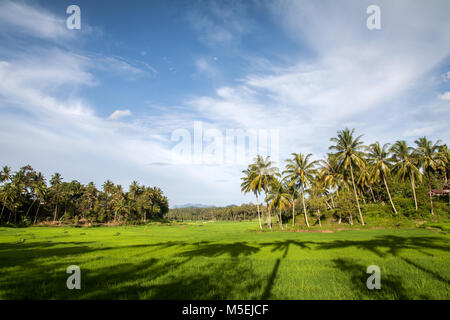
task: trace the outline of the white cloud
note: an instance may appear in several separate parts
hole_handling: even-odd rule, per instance
[[[246,35],[251,31],[252,25],[245,13],[247,9],[245,3],[241,2],[226,3],[219,1],[206,1],[200,6],[196,6],[188,12],[188,19],[192,26],[197,32],[200,41],[211,47],[220,47],[229,49],[240,42],[242,36]]]
[[[439,97],[441,100],[450,101],[450,91],[448,91],[444,93],[439,95]]]
[[[220,76],[220,72],[216,66],[209,60],[203,57],[197,59],[195,63],[198,73],[203,74],[210,78],[216,78]]]
[[[109,117],[110,120],[117,120],[123,117],[130,116],[132,114],[130,110],[126,109],[128,110],[115,110]]]
[[[41,8],[24,4],[25,3],[14,2],[6,0],[0,3],[0,29],[4,32],[8,32],[12,30],[15,32],[25,34],[29,34],[39,38],[48,39],[52,40],[73,38],[74,33],[69,31],[66,27],[66,21]]]

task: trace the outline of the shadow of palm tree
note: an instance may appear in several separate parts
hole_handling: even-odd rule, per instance
[[[261,290],[263,281],[263,277],[254,273],[253,269],[250,263],[241,260],[237,258],[232,259],[218,262],[209,263],[207,268],[200,271],[195,268],[191,270],[183,269],[184,272],[175,274],[171,281],[161,284],[153,285],[148,287],[150,299],[187,299],[191,300],[204,299],[258,299],[258,294]],[[244,277],[252,281],[243,281]]]
[[[450,251],[450,246],[446,243],[444,239],[436,237],[410,237],[410,238],[388,235],[390,236],[384,236],[371,240],[364,240],[360,241],[350,240],[338,240],[327,243],[318,243],[318,249],[333,249],[353,247],[364,249],[370,251],[383,258],[390,254],[397,257],[402,249],[412,249],[419,250],[424,248],[440,250],[447,252]],[[384,253],[382,249],[386,249]]]
[[[248,256],[252,254],[256,253],[261,249],[249,245],[245,242],[235,242],[233,243],[224,244],[216,243],[199,243],[196,248],[182,252],[179,256],[186,256],[190,257],[197,256],[216,257],[224,255],[227,255],[233,258],[241,256]],[[195,246],[195,243],[190,245]]]
[[[334,267],[341,272],[346,273],[349,277],[349,282],[345,284],[350,287],[354,298],[357,299],[379,299],[383,300],[388,299],[398,299],[403,300],[410,299],[408,295],[408,291],[404,288],[400,277],[394,276],[382,276],[381,281],[381,289],[377,290],[378,289],[368,290],[366,283],[367,279],[370,275],[366,273],[366,267],[353,261],[350,259],[335,259],[331,261],[334,263]]]

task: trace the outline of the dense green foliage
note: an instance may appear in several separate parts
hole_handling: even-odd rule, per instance
[[[1,205],[0,222],[19,225],[35,224],[39,222],[45,222],[92,223],[127,223],[145,222],[149,218],[161,217],[168,212],[168,200],[159,188],[142,186],[135,181],[131,183],[128,193],[124,191],[121,185],[116,185],[108,180],[102,185],[102,190],[98,190],[92,181],[85,186],[78,181],[64,182],[59,173],[54,173],[48,186],[42,173],[36,171],[28,164],[13,174],[8,166],[4,166],[0,174],[0,201]]]
[[[163,223],[144,226],[96,227],[54,227],[0,228],[0,299],[450,299],[450,258],[449,233],[450,223],[426,224],[419,228],[368,229],[373,217],[366,215],[368,227],[346,225],[350,230],[331,233],[311,232],[258,232],[259,226],[254,222],[233,222]],[[68,290],[66,286],[67,275],[66,268],[74,264],[81,268],[81,290]],[[374,264],[381,268],[381,290],[367,290],[367,267]]]
[[[214,220],[235,221],[252,220],[257,218],[257,209],[256,205],[249,203],[251,204],[243,204],[239,206],[231,205],[226,207],[222,207],[200,208],[194,207],[170,209],[168,213],[165,217],[170,220],[182,221],[187,220],[195,221],[206,220]]]

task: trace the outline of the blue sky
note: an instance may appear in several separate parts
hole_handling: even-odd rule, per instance
[[[240,172],[246,167],[244,163],[179,163],[172,161],[175,142],[170,139],[177,130],[193,131],[194,121],[201,121],[204,127],[225,133],[227,129],[279,130],[279,161],[285,159],[292,152],[313,153],[316,159],[327,153],[330,137],[345,126],[354,127],[367,143],[376,141],[387,142],[403,139],[411,143],[421,135],[449,143],[450,103],[450,3],[446,1],[242,1],[20,1],[0,0],[0,162],[16,169],[28,163],[48,176],[58,170],[66,180],[94,181],[99,187],[106,178],[127,186],[133,179],[148,185],[159,185],[168,195],[170,204],[199,203],[222,205],[252,201],[252,197],[240,194]],[[66,29],[66,8],[73,3],[81,8],[81,30]],[[368,30],[366,8],[375,3],[381,8],[381,30]]]

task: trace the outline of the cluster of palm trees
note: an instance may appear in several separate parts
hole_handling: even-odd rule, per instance
[[[259,227],[263,230],[259,200],[263,199],[266,205],[267,217],[267,227],[271,229],[272,213],[276,216],[282,230],[282,213],[292,208],[292,224],[295,225],[295,208],[296,200],[300,197],[306,226],[310,227],[305,196],[308,192],[308,201],[310,209],[315,210],[320,220],[320,208],[336,209],[334,196],[339,198],[339,192],[352,193],[361,225],[365,224],[361,209],[360,200],[366,201],[366,194],[376,203],[373,187],[383,186],[385,190],[394,214],[398,214],[391,192],[389,182],[396,181],[410,184],[415,204],[415,210],[418,210],[416,191],[416,185],[426,181],[431,209],[431,215],[435,214],[433,206],[432,185],[436,179],[442,182],[440,187],[448,187],[449,162],[450,154],[447,146],[438,141],[434,143],[425,137],[415,140],[415,148],[408,146],[405,141],[397,141],[393,145],[376,142],[366,146],[361,139],[363,135],[355,136],[355,130],[346,128],[337,132],[337,136],[330,139],[333,144],[329,147],[330,151],[325,159],[312,161],[311,154],[292,153],[292,158],[286,160],[285,170],[281,172],[268,157],[257,156],[243,173],[241,191],[245,193],[251,192],[255,195],[258,209]],[[353,218],[350,212],[349,223],[353,224]],[[339,213],[339,224],[342,219]]]
[[[48,186],[42,172],[36,172],[30,165],[21,168],[14,174],[8,166],[4,166],[0,174],[0,202],[1,206],[0,221],[11,223],[20,223],[35,224],[41,221],[51,221],[55,223],[61,221],[84,222],[112,222],[116,223],[138,221],[146,222],[149,217],[161,217],[168,212],[168,201],[159,188],[140,185],[134,180],[126,193],[120,185],[116,185],[109,180],[104,183],[101,190],[97,189],[93,182],[84,185],[75,180],[68,182],[63,182],[60,173],[55,173],[51,178]]]

